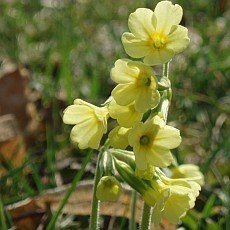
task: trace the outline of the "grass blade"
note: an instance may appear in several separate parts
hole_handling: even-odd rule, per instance
[[[90,160],[93,153],[92,149],[87,155],[84,160],[81,168],[74,178],[70,188],[69,188],[64,197],[64,198],[61,202],[57,210],[52,217],[51,220],[48,225],[46,229],[49,230],[55,229],[55,224],[61,212],[68,200],[70,196],[76,187],[77,184],[81,178],[84,172],[86,166]]]

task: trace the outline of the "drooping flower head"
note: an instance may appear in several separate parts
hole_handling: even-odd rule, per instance
[[[105,107],[98,107],[79,99],[74,100],[74,105],[69,106],[64,110],[63,121],[66,124],[75,125],[71,131],[70,137],[73,142],[78,144],[78,147],[81,149],[89,148],[98,149],[99,147],[100,141],[103,135],[103,134],[107,132],[107,127],[108,109]]]
[[[156,6],[154,12],[152,10],[145,8],[138,8],[135,12],[130,14],[128,24],[131,33],[125,32],[122,37],[122,41],[124,48],[128,55],[134,58],[144,58],[144,62],[148,65],[162,64],[168,62],[174,55],[183,51],[187,47],[189,43],[188,32],[187,28],[180,25],[179,24],[182,18],[183,11],[181,7],[177,4],[173,5],[170,1],[160,1]]]
[[[156,116],[150,120],[148,120],[144,123],[140,122],[131,129],[129,133],[129,143],[133,148],[133,152],[134,150],[136,164],[139,169],[144,170],[147,168],[148,163],[154,166],[161,167],[166,167],[171,164],[173,159],[170,150],[178,147],[181,142],[180,131],[173,127],[166,125],[162,119],[158,116]]]
[[[157,90],[157,81],[155,76],[151,67],[147,66],[141,62],[137,62],[126,59],[120,59],[115,62],[115,66],[111,69],[111,76],[112,80],[119,84],[112,90],[112,95],[117,104],[122,106],[126,106],[130,104],[130,103],[134,103],[134,107],[137,112],[143,113],[147,111],[148,109],[156,107],[158,105],[160,98],[159,92]]]

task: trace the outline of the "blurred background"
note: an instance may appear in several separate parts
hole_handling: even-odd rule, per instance
[[[148,0],[32,0],[0,0],[0,7],[0,202],[0,217],[2,226],[6,229],[15,226],[19,229],[44,229],[51,216],[50,206],[61,200],[55,190],[71,182],[76,172],[80,170],[82,161],[87,151],[80,150],[71,144],[69,138],[71,127],[62,123],[62,111],[77,97],[98,105],[102,103],[109,97],[114,84],[110,79],[110,70],[118,58],[127,58],[121,43],[122,32],[128,31],[127,22],[129,14],[139,7],[154,8],[158,1]],[[229,69],[230,65],[229,48],[230,44],[229,33],[229,2],[225,0],[180,0],[172,2],[182,5],[184,12],[181,24],[189,28],[190,45],[183,53],[176,56],[170,64],[170,77],[173,89],[173,98],[169,113],[169,123],[180,129],[183,140],[181,146],[173,151],[178,163],[193,163],[198,165],[205,176],[205,184],[193,210],[189,211],[178,226],[163,224],[160,229],[175,229],[179,226],[188,229],[230,229],[229,213],[229,177],[230,173],[229,162],[229,122],[228,117],[230,110]],[[69,205],[69,211],[58,218],[57,229],[87,229],[90,207],[81,213]],[[128,219],[121,217],[111,217],[105,212],[100,224],[102,229],[125,229],[128,225]],[[96,153],[86,168],[82,181],[92,179],[94,174],[96,159]],[[43,195],[50,188],[49,199]],[[161,73],[161,69],[157,66],[156,73]]]

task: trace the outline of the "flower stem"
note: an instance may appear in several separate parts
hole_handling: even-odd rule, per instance
[[[100,205],[100,201],[97,199],[96,194],[97,186],[100,179],[100,173],[99,164],[102,152],[103,151],[100,151],[98,156],[96,168],[94,180],[93,194],[91,210],[90,222],[89,229],[92,230],[97,230],[98,228],[98,221]]]
[[[163,65],[163,76],[166,76],[168,79],[169,75],[169,65],[170,61],[164,64]]]
[[[140,225],[140,230],[148,230],[150,229],[150,225],[152,213],[152,208],[145,203],[144,203],[142,215],[141,226]]]
[[[132,192],[131,205],[131,216],[129,224],[129,230],[136,230],[136,220],[135,222],[136,216],[136,205],[137,197],[137,193],[134,189]]]

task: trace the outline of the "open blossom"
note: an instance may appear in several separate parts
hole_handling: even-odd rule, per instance
[[[184,216],[189,209],[193,208],[195,204],[195,200],[198,195],[201,188],[197,183],[191,183],[185,179],[181,179],[177,180],[170,179],[165,176],[162,180],[153,180],[152,185],[153,189],[147,189],[145,193],[143,193],[143,197],[146,203],[154,207],[153,212],[153,221],[156,225],[160,224],[161,218],[166,218],[170,222],[174,224],[178,223],[180,219]]]
[[[155,76],[151,67],[147,66],[141,62],[133,61],[126,59],[120,59],[115,62],[115,66],[111,69],[111,79],[115,82],[119,84],[114,88],[112,92],[112,96],[118,105],[125,106],[129,105],[134,102],[134,109],[140,113],[144,113],[151,108],[155,108],[158,104],[160,100],[160,95],[157,89],[157,81]]]
[[[150,120],[148,120],[144,123],[140,122],[135,125],[129,132],[129,143],[133,148],[133,152],[134,150],[136,164],[139,169],[144,170],[147,168],[148,163],[154,166],[161,167],[166,167],[171,164],[173,158],[170,149],[173,149],[179,146],[181,142],[180,131],[173,127],[166,125],[162,119],[158,116],[156,116]]]
[[[98,107],[79,99],[74,100],[74,104],[69,106],[64,110],[63,121],[66,124],[75,125],[71,131],[70,137],[73,142],[78,144],[80,149],[90,148],[97,149],[99,148],[100,141],[103,135],[103,134],[107,132],[107,125],[108,111],[106,107]]]
[[[183,10],[178,4],[174,5],[169,1],[160,1],[156,6],[154,13],[152,10],[145,8],[138,8],[135,12],[130,14],[128,24],[131,33],[125,32],[122,37],[122,41],[124,48],[128,55],[134,58],[144,58],[143,62],[149,65],[162,64],[170,60],[174,55],[183,51],[187,47],[189,43],[188,32],[187,28],[180,25],[179,24],[182,18]]]

